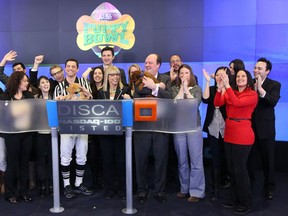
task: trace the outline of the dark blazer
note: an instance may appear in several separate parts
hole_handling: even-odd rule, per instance
[[[124,86],[121,90],[119,86],[118,86],[115,93],[114,100],[119,100],[124,99],[123,96],[124,94],[128,94],[131,98],[131,91],[130,87],[126,86]],[[110,99],[110,96],[109,85],[107,91],[103,91],[103,89],[100,89],[99,92],[99,99]]]
[[[33,71],[29,70],[29,74],[31,86],[32,85],[36,87],[38,87],[37,85],[38,75],[38,71]],[[55,89],[58,84],[59,83],[55,80],[51,78],[49,78],[50,86],[50,91],[53,92],[54,92]]]
[[[259,97],[258,103],[256,107],[252,116],[252,123],[256,136],[261,139],[265,139],[273,137],[275,137],[276,132],[275,131],[275,113],[274,108],[280,98],[280,94],[281,84],[277,81],[272,80],[267,77],[263,83],[262,85],[263,89],[267,92],[264,98]]]
[[[216,86],[210,86],[209,90],[210,92],[210,97],[206,99],[205,100],[202,96],[202,102],[206,104],[208,104],[206,113],[206,117],[204,122],[203,129],[204,132],[208,133],[208,127],[210,124],[212,122],[215,108],[214,103],[214,99],[217,89],[216,91]],[[226,117],[226,110],[225,105],[220,107],[220,111],[225,121]]]
[[[31,71],[31,68],[29,71],[29,81],[32,86],[37,87],[37,77],[38,71]],[[0,66],[0,81],[5,85],[6,85],[10,76],[6,75],[4,72],[4,68],[5,68],[4,66]],[[36,75],[36,80],[34,74],[34,72]],[[33,76],[31,80],[31,75]]]
[[[32,93],[28,91],[24,91],[23,93],[24,99],[34,99],[34,97]],[[7,93],[8,92],[3,92],[5,93],[0,94],[0,100],[11,100],[14,99],[10,97]]]
[[[118,67],[117,68],[119,69],[121,76],[121,81],[125,87],[126,86],[129,84],[127,84],[126,75],[124,70]],[[103,71],[105,71],[103,65],[99,65],[101,66],[96,66],[102,68]]]
[[[165,89],[159,88],[159,89],[158,93],[157,98],[166,98],[170,99],[171,97],[171,84],[170,77],[164,74],[162,74],[158,73],[157,78],[158,81],[163,82],[166,86],[166,88]],[[153,96],[152,95],[152,90],[145,87],[140,91],[138,88],[140,86],[135,86],[134,98],[145,97]]]

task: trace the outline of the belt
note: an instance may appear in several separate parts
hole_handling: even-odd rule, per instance
[[[229,118],[227,119],[232,120],[238,122],[239,122],[243,120],[252,120],[249,118]]]

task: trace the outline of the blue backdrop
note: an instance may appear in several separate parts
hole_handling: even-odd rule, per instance
[[[169,70],[168,61],[170,54],[177,53],[181,55],[185,63],[191,64],[203,88],[202,67],[213,73],[219,65],[226,65],[235,58],[240,58],[245,62],[246,68],[252,72],[255,61],[260,57],[265,57],[271,60],[273,64],[272,71],[269,76],[273,79],[280,81],[282,85],[281,98],[276,108],[277,128],[277,140],[288,141],[287,125],[288,109],[288,99],[287,95],[288,79],[286,71],[288,67],[288,15],[287,11],[288,1],[284,0],[192,0],[111,0],[110,2],[123,14],[129,14],[135,21],[135,44],[131,50],[121,50],[115,59],[115,64],[126,70],[133,63],[143,63],[148,54],[154,52],[162,56],[164,62],[159,72],[165,72]],[[65,60],[71,57],[78,59],[81,64],[79,73],[83,72],[88,66],[94,66],[102,62],[92,51],[81,51],[76,44],[77,33],[76,28],[76,21],[83,15],[90,15],[95,8],[104,1],[94,0],[48,0],[1,0],[0,5],[1,10],[0,17],[0,59],[10,50],[16,50],[18,54],[17,61],[22,61],[28,66],[32,64],[35,55],[44,54],[45,59],[39,73],[49,75],[49,65],[54,64],[63,64]],[[201,109],[203,121],[205,116],[206,108],[203,104]],[[11,68],[9,64],[5,72],[11,73]]]

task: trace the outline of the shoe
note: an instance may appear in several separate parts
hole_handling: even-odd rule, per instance
[[[14,197],[8,197],[10,198],[5,198],[6,200],[7,201],[11,203],[12,204],[16,204],[20,203],[20,200],[18,198]]]
[[[1,185],[0,183],[0,194],[5,194],[5,188],[4,181]]]
[[[193,203],[201,201],[200,200],[200,198],[191,196],[188,198],[188,202],[192,202]]]
[[[214,186],[212,190],[211,189],[211,193],[209,197],[209,201],[213,202],[217,202],[219,198],[219,193],[218,186]]]
[[[122,200],[126,200],[126,192],[122,190],[119,190],[118,193],[119,198]]]
[[[88,196],[93,194],[94,192],[94,191],[89,189],[81,183],[79,187],[75,187],[75,188],[74,192],[79,194],[80,193],[84,195],[87,195]]]
[[[46,193],[46,191],[45,187],[40,187],[39,190],[39,194],[41,197],[45,197]]]
[[[167,200],[165,194],[160,193],[160,194],[155,195],[154,197],[159,203],[163,203],[167,202]]]
[[[226,202],[221,205],[225,208],[231,208],[229,209],[234,208],[238,207],[234,204],[229,202]]]
[[[138,197],[138,201],[140,204],[144,204],[147,200],[147,195],[145,194],[139,194]]]
[[[217,202],[219,200],[218,195],[212,194],[209,198],[210,201],[213,202]]]
[[[39,194],[41,197],[45,197],[46,193],[46,189],[44,181],[40,181],[39,184]]]
[[[273,200],[273,192],[272,191],[268,191],[266,194],[266,198],[269,200]]]
[[[34,190],[36,187],[36,183],[34,179],[30,179],[29,182],[29,190]]]
[[[48,188],[48,190],[47,194],[53,196],[53,186],[51,184]]]
[[[111,198],[115,195],[113,191],[111,190],[106,190],[104,195],[106,199],[110,199]]]
[[[237,214],[242,214],[240,215],[246,214],[252,211],[252,208],[243,208],[239,207],[235,209],[234,213]]]
[[[25,203],[31,203],[32,202],[32,198],[30,196],[26,195],[22,195],[21,197]]]
[[[183,198],[187,197],[188,194],[182,193],[183,192],[178,192],[176,195],[177,198]]]
[[[64,194],[67,199],[71,199],[75,197],[76,197],[76,195],[72,187],[70,186],[72,185],[67,185],[64,189]]]
[[[0,194],[5,194],[5,190],[4,179],[5,172],[1,171],[0,172]]]
[[[232,183],[228,180],[226,180],[218,186],[221,188],[224,189],[230,188],[231,184]]]

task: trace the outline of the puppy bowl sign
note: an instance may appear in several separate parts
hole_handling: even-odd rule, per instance
[[[109,46],[113,48],[116,56],[121,49],[129,50],[134,46],[135,40],[134,30],[135,28],[135,23],[132,17],[126,14],[122,15],[118,9],[108,2],[104,2],[95,9],[90,16],[86,15],[81,16],[77,21],[76,26],[78,34],[77,39],[77,44],[80,49],[84,51],[91,50],[100,58],[101,56],[101,49],[107,46]]]

